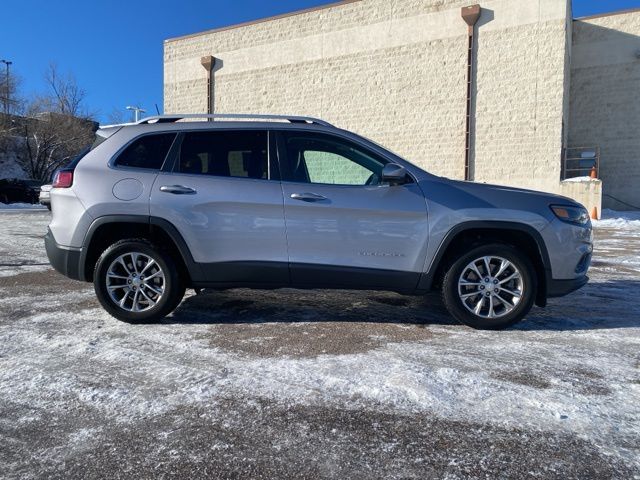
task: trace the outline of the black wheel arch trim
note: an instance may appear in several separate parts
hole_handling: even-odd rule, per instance
[[[107,215],[96,218],[91,224],[85,235],[83,246],[80,253],[79,264],[80,272],[85,272],[86,260],[89,253],[88,248],[98,228],[106,224],[115,223],[126,223],[147,225],[149,229],[153,226],[160,228],[169,236],[176,246],[193,282],[204,281],[199,263],[195,262],[187,245],[183,237],[174,225],[168,221],[164,219],[152,216],[140,215]],[[85,281],[92,281],[92,279],[83,275]]]
[[[552,281],[552,276],[551,263],[546,245],[539,231],[529,225],[521,223],[508,221],[467,221],[454,226],[446,233],[437,250],[426,273],[423,274],[418,285],[418,289],[422,291],[427,291],[431,290],[435,276],[447,250],[452,241],[461,233],[468,230],[484,229],[499,230],[513,230],[525,233],[532,237],[537,247],[541,259],[544,272],[544,278],[540,279],[545,283],[538,288],[536,303],[539,306],[546,306],[547,290]]]

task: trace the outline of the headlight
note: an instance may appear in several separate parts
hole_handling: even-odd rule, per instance
[[[560,205],[551,205],[550,208],[558,219],[562,221],[578,225],[586,225],[590,219],[588,212],[584,207]]]

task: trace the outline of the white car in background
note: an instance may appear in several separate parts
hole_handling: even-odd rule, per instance
[[[52,185],[51,184],[41,185],[39,196],[39,203],[46,206],[51,211],[50,194],[52,189]]]

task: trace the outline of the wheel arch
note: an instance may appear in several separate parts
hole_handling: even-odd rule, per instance
[[[551,265],[547,249],[543,239],[539,232],[529,225],[515,222],[493,221],[469,221],[455,226],[445,234],[427,271],[421,278],[418,289],[427,291],[440,286],[446,270],[455,256],[461,249],[478,246],[490,242],[505,243],[524,250],[529,257],[534,266],[538,286],[535,303],[539,306],[545,306],[547,297],[547,286],[551,277]]]
[[[166,220],[155,217],[139,215],[111,215],[96,218],[90,226],[85,235],[79,261],[84,281],[92,281],[95,265],[101,253],[110,245],[119,240],[126,238],[145,238],[167,250],[177,264],[180,272],[187,284],[198,281],[201,277],[198,265],[194,260],[184,239],[176,227]]]

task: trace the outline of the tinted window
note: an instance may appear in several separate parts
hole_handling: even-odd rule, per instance
[[[386,160],[350,141],[328,135],[289,131],[282,132],[288,165],[288,180],[299,182],[344,185],[378,185],[382,170]]]
[[[85,147],[84,149],[79,152],[76,156],[71,159],[65,167],[65,168],[70,169],[75,169],[75,168],[83,157],[89,152],[92,147]]]
[[[121,153],[115,165],[160,170],[175,137],[175,133],[147,135],[135,140]]]
[[[182,142],[179,156],[178,167],[180,172],[185,173],[260,179],[269,179],[269,173],[267,149],[268,144],[266,131],[243,130],[237,131],[221,131],[193,132],[186,133]]]

